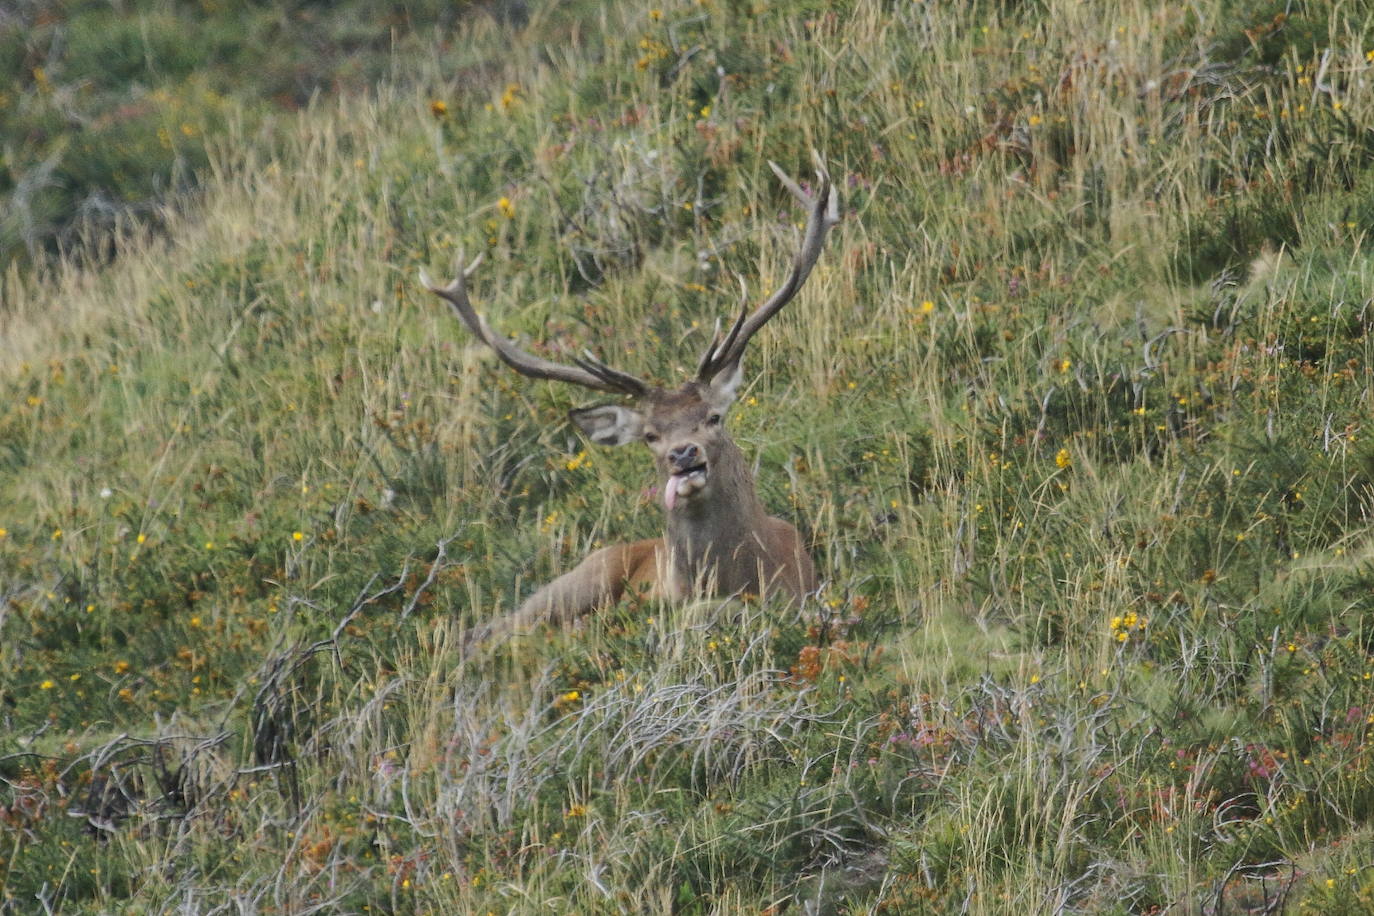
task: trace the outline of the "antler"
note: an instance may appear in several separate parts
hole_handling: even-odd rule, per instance
[[[462,322],[480,339],[494,350],[501,360],[521,374],[531,377],[569,383],[597,390],[625,394],[637,398],[643,397],[649,390],[647,385],[636,377],[607,366],[588,352],[574,359],[575,366],[568,366],[546,360],[526,352],[494,332],[485,320],[471,305],[466,290],[466,282],[484,258],[480,255],[466,267],[462,268],[463,254],[458,255],[459,274],[446,286],[436,286],[423,269],[418,277],[422,285],[449,303]]]
[[[726,370],[737,366],[752,336],[792,299],[807,279],[820,254],[828,231],[840,221],[838,196],[819,152],[812,150],[816,170],[817,186],[813,195],[807,193],[771,160],[768,165],[783,184],[810,212],[801,245],[787,280],[751,315],[744,308],[723,340],[718,332],[702,357],[697,372],[697,381],[709,382]]]

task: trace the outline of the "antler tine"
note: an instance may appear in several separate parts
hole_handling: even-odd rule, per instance
[[[596,357],[589,351],[584,351],[583,355],[572,359],[575,365],[592,374],[614,388],[637,397],[647,392],[647,385],[635,377],[607,365]]]
[[[725,370],[738,364],[752,336],[792,299],[805,282],[819,257],[828,231],[840,221],[838,194],[819,152],[812,150],[816,170],[817,186],[813,194],[808,194],[775,163],[769,160],[769,166],[787,190],[810,211],[801,244],[788,278],[752,315],[744,309],[723,341],[714,340],[700,362],[697,377],[699,381],[708,382]]]
[[[716,375],[724,365],[722,358],[734,345],[739,336],[740,330],[748,316],[748,308],[746,303],[723,339],[720,334],[720,323],[717,319],[711,344],[704,353],[698,365],[697,380],[708,381]]]
[[[639,398],[648,392],[648,385],[627,373],[612,369],[599,361],[576,359],[577,366],[568,366],[546,360],[524,351],[494,331],[479,312],[472,308],[465,285],[482,260],[481,254],[465,268],[461,267],[464,257],[460,251],[458,258],[459,271],[456,277],[445,286],[437,286],[423,269],[419,275],[420,283],[431,292],[448,302],[460,320],[481,340],[495,351],[502,361],[519,373],[530,377],[569,383],[596,390],[624,394]]]
[[[736,272],[735,276],[741,287],[741,311],[723,341],[721,335],[721,321],[718,316],[715,320],[710,343],[699,361],[696,378],[703,379],[718,355],[724,351],[737,335],[740,326],[747,316],[748,304],[748,287],[743,277]]]

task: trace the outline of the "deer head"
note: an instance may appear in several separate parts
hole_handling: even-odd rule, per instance
[[[422,272],[421,283],[450,304],[461,321],[508,365],[523,375],[568,383],[627,396],[631,403],[609,403],[570,411],[570,418],[593,442],[611,447],[642,440],[653,454],[664,479],[664,503],[670,514],[691,512],[732,490],[747,490],[748,509],[757,503],[744,461],[724,429],[724,418],[742,382],[742,358],[751,337],[795,296],[816,263],[829,230],[839,222],[838,197],[819,154],[815,154],[817,185],[809,194],[772,162],[768,163],[781,182],[810,211],[799,249],[786,282],[751,314],[746,306],[724,336],[718,326],[712,342],[701,358],[695,377],[675,390],[651,385],[629,374],[610,367],[587,352],[570,365],[551,362],[524,351],[496,333],[470,304],[465,284],[480,263],[480,257],[461,270],[447,286],[437,286]]]

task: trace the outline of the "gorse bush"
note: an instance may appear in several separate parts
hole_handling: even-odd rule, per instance
[[[1374,22],[1355,4],[931,3],[702,3],[436,11],[399,8],[396,50],[354,13],[148,6],[128,21],[107,10],[64,8],[63,51],[44,51],[51,95],[32,82],[39,33],[1,33],[0,63],[25,76],[0,117],[54,119],[60,87],[83,86],[72,111],[96,112],[39,183],[46,140],[10,150],[10,200],[26,185],[29,226],[57,226],[122,168],[133,202],[171,174],[198,191],[63,258],[42,253],[4,273],[0,416],[0,912],[967,912],[1365,911],[1374,897],[1371,513],[1369,231]],[[842,186],[845,213],[806,288],[753,344],[730,430],[752,460],[765,505],[806,533],[825,586],[801,612],[760,601],[624,602],[577,624],[471,648],[468,634],[603,543],[654,535],[662,522],[644,454],[591,447],[564,421],[581,394],[517,377],[494,361],[413,278],[483,252],[472,298],[494,326],[552,360],[590,350],[657,383],[687,376],[718,319],[766,296],[788,271],[800,217],[765,162],[801,176],[815,147]],[[279,67],[311,77],[297,113],[262,119]],[[242,50],[261,32],[286,51],[252,72]],[[114,100],[153,69],[136,118]],[[320,74],[346,71],[338,95],[312,95]]]

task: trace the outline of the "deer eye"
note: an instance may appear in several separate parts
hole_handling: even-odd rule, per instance
[[[721,420],[721,414],[717,413],[713,413],[708,416],[707,421],[707,426],[716,426],[720,424]]]
[[[645,442],[651,444],[658,442],[661,436],[658,433],[650,431],[645,433],[643,437]]]

